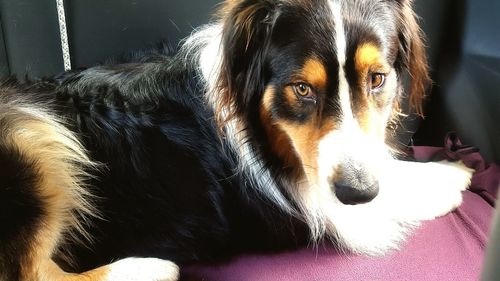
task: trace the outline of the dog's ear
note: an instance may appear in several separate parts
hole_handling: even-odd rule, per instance
[[[272,26],[273,25],[276,6],[274,0],[244,0],[242,1],[227,1],[225,6],[222,10],[223,25],[222,40],[222,60],[220,72],[217,83],[221,98],[218,105],[217,115],[219,124],[222,127],[224,123],[236,115],[242,114],[244,109],[263,88],[262,73],[264,60]]]
[[[427,61],[427,56],[425,50],[424,35],[418,24],[416,15],[412,8],[413,0],[394,0],[398,9],[399,41],[399,56],[400,68],[408,71],[411,80],[409,92],[409,98],[410,104],[419,115],[423,116],[423,102],[427,88],[431,84],[431,80],[429,76],[429,69]]]

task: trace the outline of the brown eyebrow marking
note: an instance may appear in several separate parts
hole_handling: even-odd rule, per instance
[[[384,69],[387,68],[383,62],[381,52],[379,48],[372,43],[366,43],[359,46],[356,51],[354,59],[355,59],[355,68],[357,73],[362,75],[366,75],[369,69],[373,66]]]
[[[355,69],[359,76],[358,84],[360,89],[365,89],[365,82],[368,78],[369,72],[386,72],[389,68],[385,62],[383,55],[379,47],[372,43],[363,43],[356,50],[354,59]],[[358,95],[354,102],[357,108],[356,113],[361,128],[365,133],[382,137],[385,131],[385,123],[376,113],[376,101],[365,94],[366,95]]]
[[[301,77],[304,79],[314,87],[322,88],[326,87],[327,79],[327,72],[325,67],[322,62],[315,58],[310,58],[305,62],[301,72],[300,73]]]

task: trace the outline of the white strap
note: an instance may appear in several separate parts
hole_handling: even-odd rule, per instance
[[[65,14],[64,4],[63,0],[56,0],[57,9],[60,32],[61,43],[63,58],[64,66],[64,70],[66,71],[71,70],[71,58],[68,40],[66,23]]]

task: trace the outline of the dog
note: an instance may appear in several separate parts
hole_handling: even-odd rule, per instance
[[[415,111],[421,114],[425,90],[430,82],[423,38],[410,0],[227,0],[222,4],[214,22],[197,30],[183,42],[179,49],[150,52],[116,65],[102,65],[63,73],[53,78],[21,83],[11,79],[4,80],[0,89],[0,280],[91,280],[95,281],[136,280],[178,280],[179,265],[223,259],[244,251],[279,250],[330,239],[340,250],[366,255],[381,255],[397,248],[419,222],[446,214],[461,204],[463,191],[469,186],[472,171],[460,163],[420,163],[398,160],[399,154],[394,142],[394,125],[403,115],[400,104],[405,97],[403,81],[406,74],[411,78],[407,99]]]

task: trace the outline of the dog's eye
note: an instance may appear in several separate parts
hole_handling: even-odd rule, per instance
[[[311,88],[308,84],[304,83],[301,82],[294,85],[293,86],[294,92],[299,96],[305,98],[312,98],[313,96],[313,92]]]
[[[303,83],[299,83],[295,85],[294,84],[294,89],[297,94],[303,97],[306,97],[310,95],[311,93],[311,89],[307,84]]]
[[[381,73],[373,73],[371,76],[370,86],[370,90],[373,92],[377,92],[378,91],[382,88],[385,83],[385,75]]]

